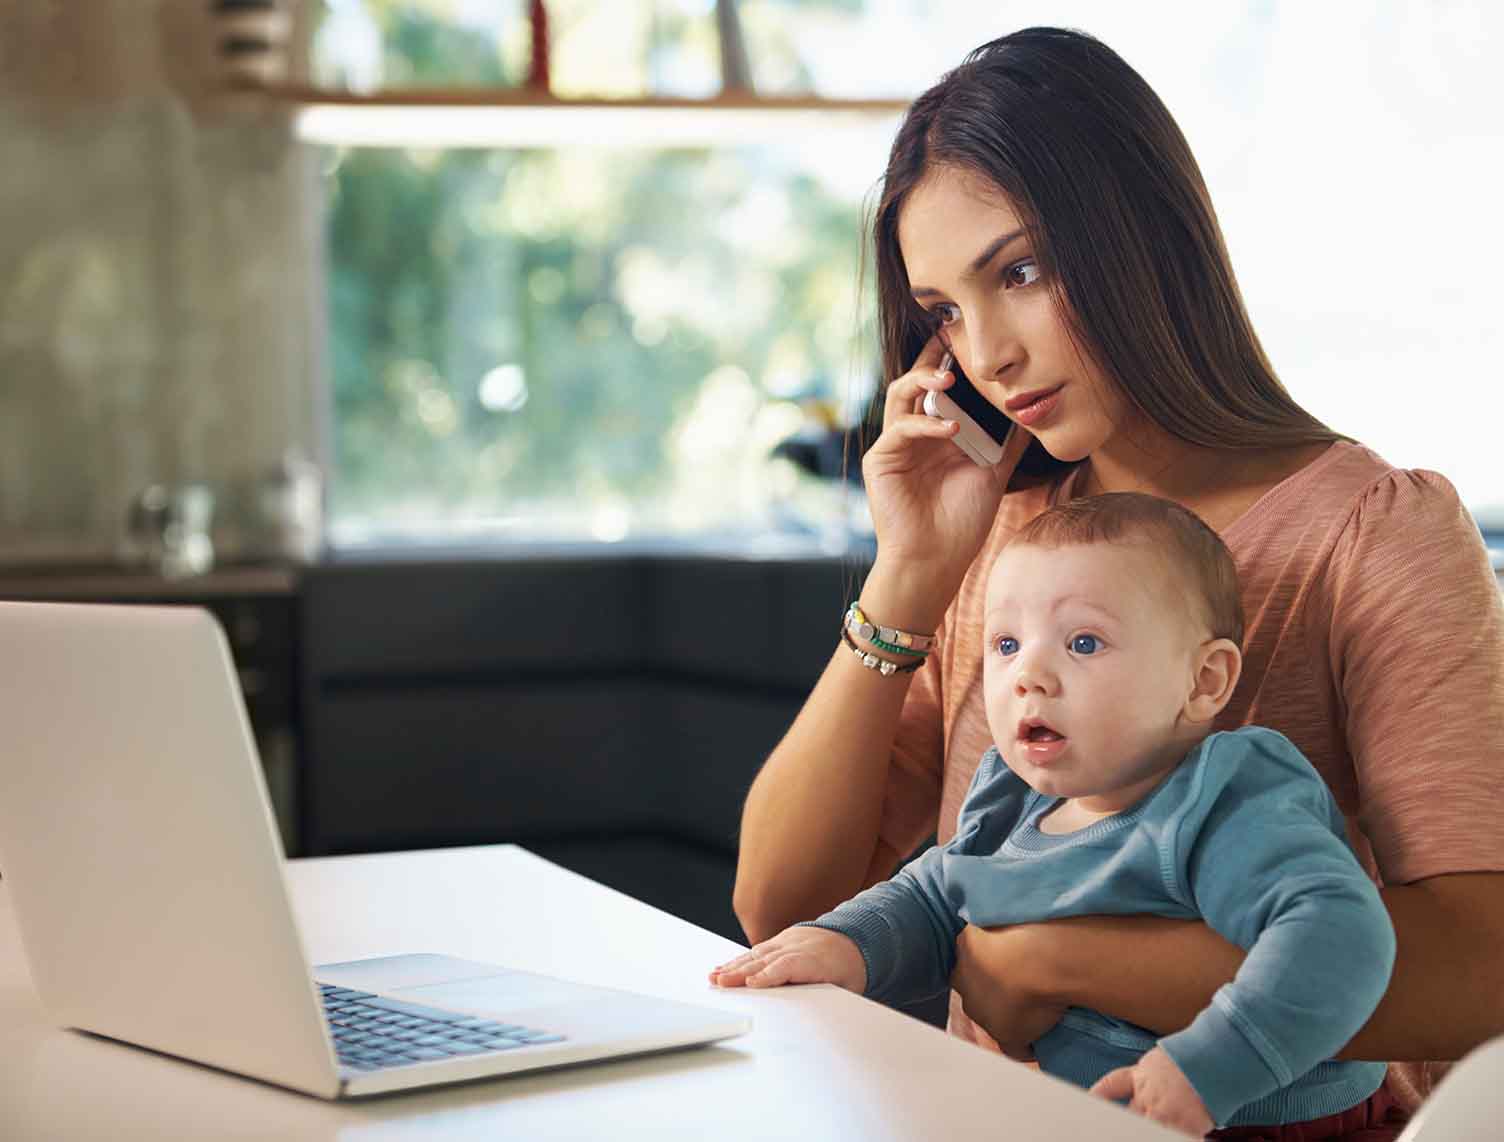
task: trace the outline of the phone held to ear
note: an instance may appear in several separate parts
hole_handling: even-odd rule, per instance
[[[927,391],[923,401],[923,410],[929,417],[956,420],[960,429],[951,441],[975,463],[984,467],[995,466],[1002,457],[1004,443],[1015,427],[1006,415],[983,397],[959,368],[954,368],[954,355],[947,351],[940,364],[939,371],[953,371],[954,382],[946,391]]]

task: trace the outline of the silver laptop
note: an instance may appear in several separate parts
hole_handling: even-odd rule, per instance
[[[285,887],[280,843],[225,638],[210,613],[196,608],[0,603],[0,864],[35,985],[57,1023],[327,1098],[355,1097],[713,1042],[751,1029],[744,1016],[432,954],[415,954],[310,968]]]

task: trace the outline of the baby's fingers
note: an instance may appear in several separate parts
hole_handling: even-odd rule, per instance
[[[763,988],[781,986],[786,984],[823,981],[824,977],[817,969],[817,964],[814,958],[805,953],[785,951],[770,957],[760,970],[747,974],[746,987]]]
[[[1113,1101],[1131,1100],[1134,1094],[1133,1067],[1122,1067],[1106,1073],[1091,1087],[1089,1093]]]
[[[762,969],[765,956],[755,949],[735,957],[726,963],[713,968],[709,974],[709,980],[714,986],[729,987],[742,986],[749,975]]]

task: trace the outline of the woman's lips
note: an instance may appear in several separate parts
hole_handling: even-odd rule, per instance
[[[1007,407],[1007,413],[1019,424],[1029,427],[1050,415],[1058,405],[1063,385],[1047,391],[1029,403],[1017,408]]]

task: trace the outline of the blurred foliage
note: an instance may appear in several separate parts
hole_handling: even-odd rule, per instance
[[[383,30],[387,50],[384,54],[384,73],[397,84],[443,86],[457,73],[479,83],[501,84],[508,82],[495,42],[466,29],[449,26],[408,5],[388,4]]]
[[[635,95],[644,93],[706,95],[719,88],[719,51],[713,0],[547,0],[553,85],[560,94]],[[384,86],[395,88],[414,86],[465,86],[523,82],[528,71],[531,28],[527,0],[322,0],[324,17],[337,11],[379,28]],[[879,15],[893,16],[892,0],[877,13],[869,13],[867,0],[739,0],[738,9],[757,89],[788,94],[814,91],[821,85],[815,69],[841,71],[828,57],[832,39],[850,44],[850,34]],[[925,0],[909,0],[923,8]]]
[[[377,525],[500,517],[523,520],[524,534],[580,535],[605,504],[629,518],[632,532],[769,525],[756,515],[773,499],[765,460],[774,443],[845,397],[861,347],[873,343],[857,314],[859,203],[829,191],[789,155],[768,149],[645,151],[582,148],[543,151],[338,149],[329,151],[326,169],[329,305],[337,473],[333,488],[333,519]],[[437,76],[497,52],[491,37],[439,22],[415,7],[378,5],[389,54],[399,53],[409,76]]]

